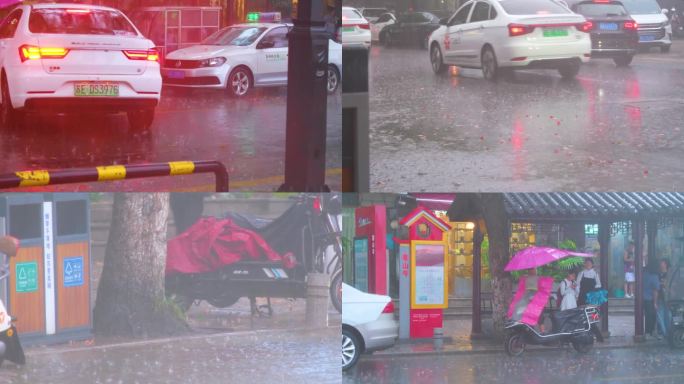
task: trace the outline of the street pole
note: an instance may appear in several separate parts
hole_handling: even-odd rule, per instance
[[[643,258],[643,245],[644,223],[639,219],[637,219],[632,222],[632,234],[635,245],[635,282],[634,286],[635,308],[635,334],[634,339],[636,342],[640,342],[644,341],[644,319],[643,296],[643,266],[642,262]]]
[[[326,147],[328,41],[331,35],[326,29],[325,19],[326,3],[322,0],[299,0],[297,10],[297,15],[293,21],[294,25],[289,35],[287,106],[286,125],[285,182],[280,186],[279,191],[288,192],[325,192],[330,191],[325,182]]]

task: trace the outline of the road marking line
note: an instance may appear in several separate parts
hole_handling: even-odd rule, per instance
[[[598,379],[600,381],[624,381],[622,380],[631,381],[640,381],[646,379],[658,379],[673,378],[684,377],[684,374],[677,374],[673,375],[661,375],[642,377],[635,377],[631,376],[627,377],[602,378]]]

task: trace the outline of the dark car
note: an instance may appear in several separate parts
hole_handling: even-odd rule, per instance
[[[399,16],[396,23],[386,26],[382,31],[379,37],[380,43],[387,46],[400,45],[416,45],[427,49],[427,40],[431,33],[439,27],[440,18],[429,12],[411,12]]]
[[[639,43],[638,26],[620,1],[606,0],[594,0],[592,1],[581,1],[571,6],[573,11],[584,16],[590,23],[590,33],[592,45],[591,57],[603,57],[612,58],[617,66],[626,66],[630,64],[636,52]]]

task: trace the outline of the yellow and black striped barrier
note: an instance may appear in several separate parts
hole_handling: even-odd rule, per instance
[[[115,165],[56,170],[33,170],[10,173],[0,175],[0,189],[42,186],[61,184],[107,181],[163,176],[174,176],[201,173],[214,173],[216,182],[216,192],[229,192],[229,177],[226,167],[219,161],[178,161],[173,162],[126,165]]]

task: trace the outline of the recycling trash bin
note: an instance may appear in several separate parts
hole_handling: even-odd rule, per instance
[[[16,325],[22,342],[45,344],[89,338],[91,334],[90,265],[91,260],[90,245],[90,219],[89,198],[88,194],[4,194],[0,195],[0,234],[12,235],[20,240],[21,246],[16,256],[10,260],[10,274],[0,294],[5,293],[2,298],[7,305],[9,313],[18,319]]]

